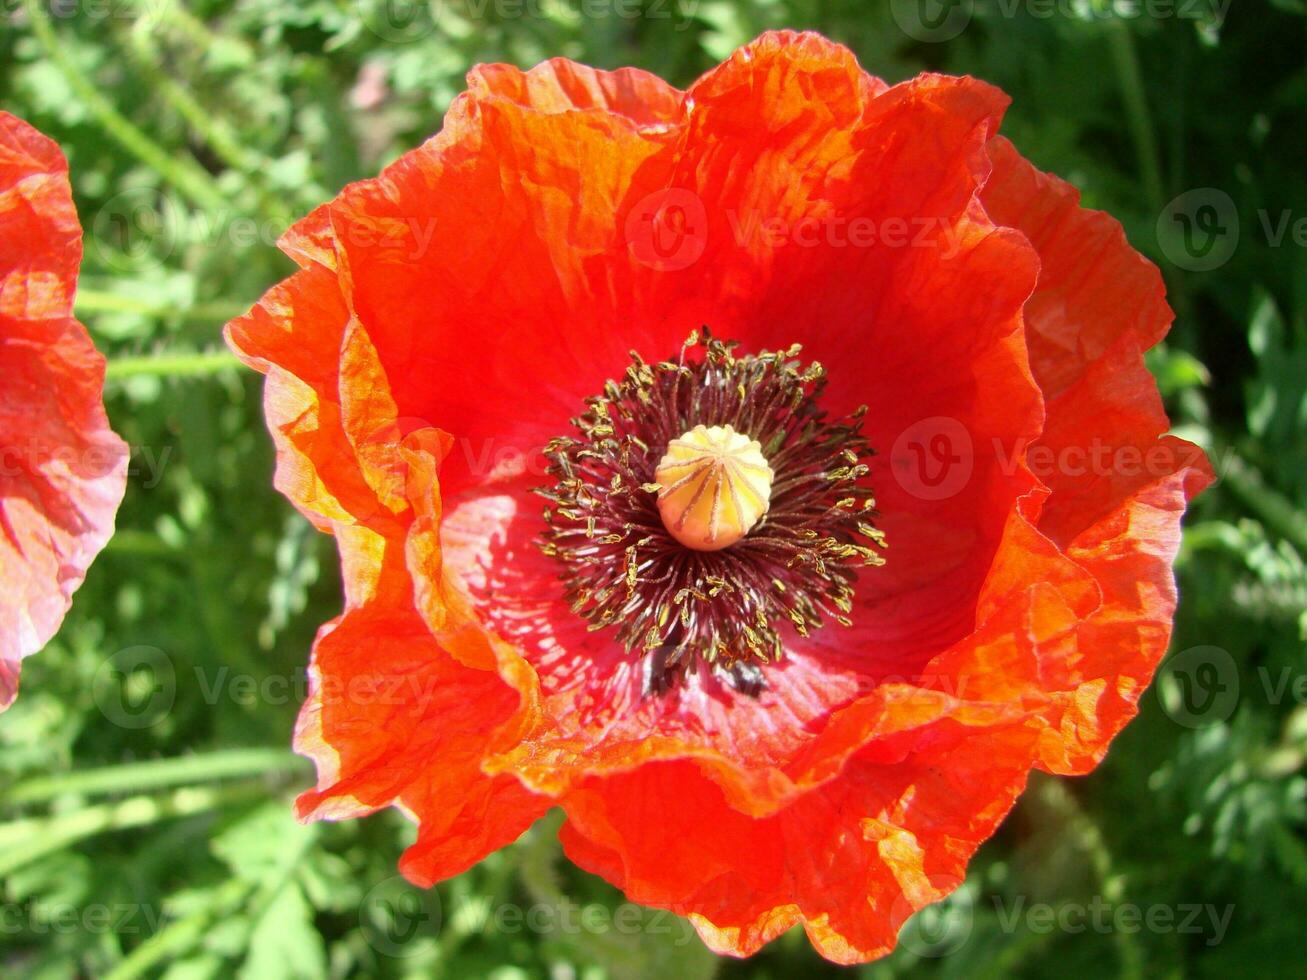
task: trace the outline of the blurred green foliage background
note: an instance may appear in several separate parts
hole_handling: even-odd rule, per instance
[[[1014,97],[1005,131],[1032,160],[1081,186],[1086,203],[1120,217],[1133,244],[1162,266],[1178,318],[1168,342],[1150,356],[1178,431],[1210,449],[1221,481],[1192,508],[1179,567],[1182,601],[1170,662],[1100,770],[1080,781],[1036,780],[953,899],[913,919],[896,954],[857,971],[866,976],[1267,976],[1300,972],[1307,891],[1304,755],[1307,750],[1307,479],[1307,4],[1302,0],[983,0],[864,2],[853,0],[437,0],[415,7],[396,0],[58,0],[54,3],[0,2],[0,103],[64,145],[87,238],[78,312],[111,362],[106,398],[114,427],[133,445],[133,473],[115,538],[93,568],[58,639],[24,666],[21,697],[0,720],[0,974],[33,977],[636,977],[783,976],[834,972],[793,932],[748,962],[717,960],[678,918],[620,908],[623,896],[561,860],[550,821],[460,878],[420,894],[396,878],[396,860],[414,830],[394,812],[340,825],[296,826],[287,802],[312,774],[288,749],[313,631],[340,608],[334,549],[274,493],[257,380],[222,351],[219,328],[292,268],[272,244],[289,222],[434,133],[468,66],[480,60],[529,64],[559,54],[602,66],[639,65],[683,85],[764,28],[815,28],[851,46],[869,71],[896,82],[926,68],[978,75]]]

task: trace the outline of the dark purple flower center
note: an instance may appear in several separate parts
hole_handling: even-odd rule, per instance
[[[548,501],[543,551],[558,560],[568,601],[593,629],[612,628],[625,647],[646,657],[646,693],[663,693],[703,662],[740,691],[756,695],[766,685],[762,667],[783,656],[783,630],[792,629],[803,637],[830,618],[849,626],[858,568],[883,564],[884,535],[871,523],[876,513],[865,461],[874,453],[861,431],[866,406],[839,420],[829,421],[819,403],[826,381],[820,364],[794,361],[801,348],[736,356],[736,345],[706,336],[693,333],[676,359],[648,365],[635,352],[623,378],[587,400],[587,410],[572,420],[579,434],[555,438],[545,448],[549,474],[558,482],[539,491]],[[737,542],[718,550],[695,550],[673,537],[659,511],[656,472],[668,446],[698,426],[725,426],[757,442],[774,475],[768,509]]]

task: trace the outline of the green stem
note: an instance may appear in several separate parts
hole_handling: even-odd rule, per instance
[[[1307,555],[1307,516],[1288,498],[1266,484],[1260,472],[1232,450],[1228,449],[1220,455],[1218,476],[1233,496],[1267,526],[1294,545],[1302,553]]]
[[[1157,140],[1140,68],[1133,31],[1128,21],[1113,17],[1108,24],[1108,39],[1134,144],[1146,198],[1146,205],[1155,221],[1166,207],[1165,192]],[[1180,335],[1189,329],[1192,313],[1185,274],[1167,274],[1168,299],[1174,310]],[[1181,88],[1177,99],[1182,98],[1185,90]]]
[[[278,202],[262,183],[267,162],[258,154],[243,146],[227,121],[201,104],[188,88],[159,68],[159,55],[152,48],[153,34],[132,30],[125,45],[137,69],[147,78],[152,86],[228,168],[242,174],[253,186],[258,202],[259,214],[278,227],[287,227],[295,216]]]
[[[224,543],[214,540],[211,534],[193,537],[186,552],[198,619],[198,625],[217,661],[253,678],[262,678],[268,675],[268,663],[252,652],[249,644],[238,639],[242,634],[242,628],[225,596],[227,582],[221,569],[220,554]],[[246,703],[246,725],[260,726],[270,734],[281,722],[275,713],[253,710],[253,705]]]
[[[982,972],[977,975],[976,980],[1006,980],[1010,977],[1019,975],[1028,958],[1032,957],[1049,946],[1054,938],[1054,932],[1042,933],[1025,931],[1009,939],[1001,950]]]
[[[257,155],[240,144],[225,121],[213,115],[185,88],[174,79],[160,70],[157,61],[158,55],[149,46],[150,35],[136,33],[130,38],[127,46],[136,65],[174,110],[184,119],[227,166],[246,175],[255,175],[264,164]]]
[[[299,834],[297,843],[280,858],[281,870],[255,893],[254,884],[239,878],[230,879],[214,891],[211,901],[203,908],[161,930],[144,942],[107,974],[104,980],[135,980],[140,977],[157,974],[155,968],[167,960],[175,960],[194,949],[202,940],[206,931],[215,920],[226,919],[242,905],[248,902],[246,917],[253,927],[266,913],[282,890],[290,884],[300,869],[304,858],[318,837],[311,827]]]
[[[118,529],[105,546],[105,553],[139,558],[144,557],[152,559],[184,559],[184,552],[179,548],[169,544],[154,533],[133,529]]]
[[[566,900],[559,882],[557,863],[562,857],[557,835],[563,819],[562,810],[553,810],[545,816],[518,841],[507,849],[492,855],[481,865],[485,873],[474,893],[472,879],[465,877],[450,882],[450,900],[438,940],[440,962],[453,962],[459,949],[479,932],[484,932],[497,903],[510,900],[513,881],[517,878],[535,902],[555,906]]]
[[[308,767],[306,761],[282,749],[253,748],[232,750],[140,762],[38,777],[16,784],[5,793],[5,802],[11,804],[27,804],[47,801],[65,795],[90,795],[102,793],[136,793],[185,784],[201,784],[229,778],[292,774]]]
[[[1108,24],[1108,38],[1120,85],[1128,121],[1134,141],[1148,206],[1154,214],[1160,214],[1164,206],[1161,172],[1153,125],[1147,102],[1132,31],[1128,23],[1118,18],[1113,18]]]
[[[214,321],[225,322],[246,313],[250,305],[218,301],[183,307],[153,303],[116,293],[79,287],[75,301],[75,311],[79,318],[102,313],[118,313],[145,316],[163,319],[175,317],[189,321]]]
[[[77,66],[60,41],[44,4],[38,0],[26,0],[25,8],[32,31],[47,58],[56,66],[76,93],[81,104],[95,117],[106,132],[132,154],[157,172],[197,206],[207,211],[221,210],[227,206],[226,198],[213,179],[192,156],[180,157],[163,149],[115,109],[96,84]]]
[[[252,884],[240,878],[231,878],[216,889],[209,904],[185,917],[169,924],[144,941],[106,975],[103,980],[130,980],[152,974],[157,966],[167,960],[175,960],[199,945],[213,922],[224,919],[239,906],[253,888]]]
[[[184,377],[207,376],[240,367],[240,361],[232,354],[222,351],[206,352],[178,353],[135,357],[113,358],[108,361],[106,375],[107,380],[119,380],[139,376]]]
[[[1049,811],[1049,815],[1065,828],[1067,839],[1079,847],[1088,859],[1097,879],[1101,898],[1110,905],[1118,904],[1125,897],[1125,877],[1116,871],[1111,850],[1098,825],[1083,808],[1062,779],[1042,776],[1031,781],[1032,799]],[[1121,960],[1119,976],[1132,980],[1143,977],[1144,955],[1134,935],[1123,930],[1114,930],[1113,938]]]
[[[156,19],[156,23],[161,25],[165,22],[170,24],[200,52],[212,51],[219,43],[238,48],[251,64],[256,58],[255,49],[243,38],[237,35],[218,36],[202,21],[175,0],[132,0],[133,5],[151,13]]]
[[[558,836],[564,817],[562,810],[554,809],[539,820],[516,846],[515,851],[521,856],[517,862],[520,882],[535,901],[556,904],[565,897],[559,878],[558,865],[563,855]]]
[[[163,796],[137,796],[118,802],[102,804],[56,816],[17,820],[0,825],[0,877],[10,874],[16,869],[87,838],[108,832],[147,826],[165,820],[194,815],[219,808],[233,801],[254,799],[266,796],[266,789],[259,785],[238,784],[224,787],[185,787]]]
[[[274,876],[265,879],[258,892],[247,905],[246,910],[252,930],[266,915],[282,891],[292,883],[302,867],[304,860],[317,840],[319,824],[299,825],[295,839],[288,850],[284,850],[280,858],[280,869]]]
[[[1243,541],[1237,529],[1232,525],[1223,521],[1208,521],[1185,527],[1183,535],[1181,557],[1176,560],[1178,565],[1192,553],[1209,549],[1218,550],[1226,550],[1237,555],[1242,554]]]

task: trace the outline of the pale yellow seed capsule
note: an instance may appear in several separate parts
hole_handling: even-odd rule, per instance
[[[655,474],[658,491],[657,505],[665,527],[677,540],[689,548],[706,551],[724,549],[743,538],[768,509],[774,474],[762,453],[760,444],[735,431],[730,425],[709,427],[699,425],[670,442]]]

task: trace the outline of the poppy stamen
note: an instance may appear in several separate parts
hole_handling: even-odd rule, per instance
[[[579,434],[552,439],[544,450],[555,485],[538,490],[549,502],[542,551],[560,560],[565,593],[571,607],[595,630],[614,627],[622,644],[646,657],[646,691],[660,694],[703,662],[739,691],[756,696],[766,685],[761,666],[781,658],[786,627],[803,638],[829,618],[850,626],[857,568],[883,564],[884,535],[874,526],[874,498],[866,479],[872,449],[861,431],[865,407],[838,421],[829,421],[818,403],[826,382],[821,366],[794,361],[801,348],[739,356],[734,345],[695,331],[675,359],[649,365],[635,352],[622,381],[609,381],[573,422]]]

